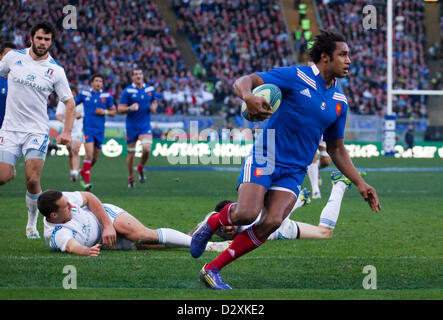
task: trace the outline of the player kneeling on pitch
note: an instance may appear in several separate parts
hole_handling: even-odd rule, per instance
[[[87,192],[63,192],[55,190],[47,190],[38,197],[38,209],[44,216],[44,236],[46,244],[53,250],[88,256],[99,256],[101,248],[129,250],[134,248],[141,249],[146,249],[162,247],[190,247],[191,237],[181,232],[167,228],[161,228],[153,230],[146,227],[134,217],[123,209],[111,204],[103,204],[94,194]],[[228,247],[229,242],[209,242],[206,248],[207,251],[214,251],[221,252]]]

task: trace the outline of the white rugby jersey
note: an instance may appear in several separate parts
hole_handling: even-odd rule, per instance
[[[72,206],[71,212],[72,214],[72,219],[64,224],[54,224],[47,221],[45,216],[44,219],[44,238],[46,243],[51,249],[64,252],[68,241],[73,238],[83,246],[91,247],[100,242],[101,238],[102,227],[95,215],[86,207],[82,207],[83,202],[83,198],[80,192],[63,192],[63,194],[68,200]]]
[[[2,129],[6,130],[47,134],[49,131],[49,121],[47,112],[48,97],[54,90],[61,101],[64,102],[73,97],[68,82],[64,69],[56,63],[54,59],[49,55],[47,59],[40,61],[36,61],[31,57],[29,52],[30,48],[18,50],[12,50],[7,53],[0,62],[0,76],[4,76],[8,75],[8,93],[6,103],[6,111]]]
[[[75,106],[75,111],[81,114],[82,118],[79,119],[75,118],[74,121],[72,129],[72,135],[74,135],[74,133],[82,134],[83,132],[83,122],[84,112],[83,103]],[[65,116],[66,111],[66,107],[64,103],[60,101],[57,105],[56,111],[56,115],[60,114],[61,115]]]

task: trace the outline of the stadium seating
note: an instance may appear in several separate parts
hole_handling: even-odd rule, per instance
[[[210,81],[215,83],[215,101],[218,106],[224,106],[228,118],[234,117],[236,114],[229,114],[230,105],[229,100],[233,94],[232,87],[234,80],[243,75],[250,73],[293,64],[289,36],[286,31],[279,1],[275,0],[267,1],[219,1],[193,0],[189,1],[171,0],[181,27],[181,31],[186,34],[201,62],[207,73]],[[235,111],[239,116],[239,107]]]
[[[52,22],[57,28],[58,32],[55,45],[50,54],[64,67],[71,84],[77,85],[81,89],[87,87],[90,76],[97,71],[105,76],[105,87],[117,100],[125,86],[131,83],[130,71],[133,66],[137,65],[144,69],[146,77],[155,86],[157,91],[161,93],[166,90],[176,89],[187,93],[196,103],[203,104],[202,95],[207,97],[209,92],[202,82],[184,67],[180,53],[176,48],[175,40],[169,35],[167,26],[154,1],[115,0],[111,1],[77,1],[73,3],[63,0],[54,0],[43,6],[41,1],[32,0],[24,1],[17,0],[13,1],[1,1],[0,8],[2,15],[0,40],[12,40],[21,48],[29,45],[29,31],[33,24],[42,19]],[[77,5],[77,29],[61,30],[63,18],[62,7],[69,4]],[[168,107],[175,114],[188,114],[188,108],[183,104],[178,103]],[[202,113],[210,114],[213,110],[204,105]],[[57,101],[52,97],[50,107],[55,107]],[[165,112],[167,106],[163,103],[159,110]]]
[[[372,114],[383,115],[386,111],[386,76],[387,72],[386,51],[386,5],[384,1],[375,1],[371,3],[377,7],[377,28],[373,30],[364,30],[362,20],[365,16],[361,14],[367,2],[362,0],[354,1],[331,1],[317,0],[317,5],[321,20],[324,28],[334,28],[345,36],[350,46],[352,64],[350,77],[340,82],[348,98],[352,112],[359,114]],[[429,72],[425,62],[425,53],[426,41],[424,29],[424,3],[420,0],[395,1],[394,12],[394,28],[393,89],[430,89]],[[426,97],[412,96],[396,96],[393,103],[393,108],[399,118],[419,119],[427,117],[426,104]]]

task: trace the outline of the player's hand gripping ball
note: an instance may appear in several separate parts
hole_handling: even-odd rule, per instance
[[[282,94],[280,88],[272,84],[264,84],[255,88],[251,93],[255,96],[263,97],[271,106],[270,112],[275,113],[279,107],[282,99]],[[257,117],[250,114],[247,108],[246,102],[243,102],[241,108],[241,112],[244,118],[250,121],[255,122],[262,120]]]

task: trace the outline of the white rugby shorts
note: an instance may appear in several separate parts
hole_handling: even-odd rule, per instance
[[[14,166],[20,157],[23,155],[26,160],[34,158],[45,160],[50,140],[48,134],[12,131],[0,129],[0,162],[8,163]]]

